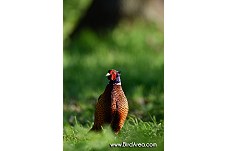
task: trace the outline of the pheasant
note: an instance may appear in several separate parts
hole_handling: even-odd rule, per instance
[[[128,102],[121,85],[120,72],[113,69],[111,71],[110,69],[106,75],[109,81],[109,82],[106,87],[104,92],[99,96],[98,101],[96,105],[95,116],[94,124],[91,130],[92,131],[98,131],[102,130],[102,126],[105,124],[110,124],[111,128],[117,135],[121,129],[122,128],[127,116],[128,112]]]

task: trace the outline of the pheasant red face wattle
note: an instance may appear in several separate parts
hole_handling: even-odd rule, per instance
[[[118,72],[116,70],[112,69],[111,71],[110,69],[106,75],[108,78],[108,79],[113,81],[116,80]]]

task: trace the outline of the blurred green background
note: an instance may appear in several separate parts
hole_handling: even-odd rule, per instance
[[[132,7],[129,0],[125,0],[123,4],[121,2],[121,13],[118,14],[117,20],[113,26],[105,28],[105,26],[101,27],[102,30],[86,26],[75,33],[74,32],[81,22],[81,18],[85,17],[89,7],[93,4],[91,0],[64,0],[64,34],[64,49],[63,53],[64,59],[63,83],[64,89],[63,96],[64,110],[63,108],[64,122],[64,129],[68,128],[69,124],[74,125],[79,123],[81,127],[89,129],[92,125],[94,118],[95,104],[100,94],[103,92],[108,81],[105,75],[109,69],[115,69],[121,71],[122,86],[129,103],[129,117],[134,117],[145,122],[150,122],[153,117],[155,121],[163,123],[164,119],[164,46],[163,11],[163,0],[142,0],[135,5],[135,10],[125,7],[128,6]],[[101,23],[106,21],[102,19]]]

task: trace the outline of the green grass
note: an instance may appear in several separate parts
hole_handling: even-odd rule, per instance
[[[71,101],[86,105],[92,105],[103,91],[108,81],[105,76],[105,75],[108,70],[113,68],[121,71],[122,85],[128,99],[131,111],[139,110],[144,112],[142,113],[138,112],[139,117],[144,118],[143,113],[149,112],[157,116],[157,119],[163,119],[163,113],[164,87],[163,89],[164,81],[164,68],[163,45],[163,31],[161,31],[153,24],[136,23],[138,24],[131,26],[121,25],[111,33],[103,37],[97,35],[89,31],[84,31],[79,37],[79,38],[70,45],[65,44],[64,53],[64,102],[68,104]]]
[[[130,117],[129,117],[125,124],[123,128],[118,135],[114,134],[109,127],[104,127],[103,132],[99,133],[92,132],[88,132],[91,126],[85,127],[81,125],[77,122],[74,127],[72,127],[68,125],[64,127],[64,133],[63,137],[64,143],[64,150],[71,151],[78,150],[82,151],[97,150],[133,150],[138,150],[138,148],[126,147],[122,148],[118,147],[110,147],[110,144],[115,144],[113,143],[119,144],[123,142],[132,143],[130,142],[141,143],[156,143],[157,147],[152,148],[153,151],[154,150],[160,151],[164,150],[164,138],[163,134],[164,128],[163,122],[158,123],[155,119],[156,118],[151,118],[151,122],[144,122],[141,120],[136,118]],[[142,148],[145,149],[151,149],[151,148]]]
[[[118,26],[114,31],[102,37],[88,30],[82,32],[78,39],[69,43],[65,41],[64,54],[64,128],[64,151],[68,151],[77,149],[82,150],[92,150],[111,149],[108,144],[113,143],[130,142],[134,141],[139,143],[148,142],[156,142],[158,146],[157,150],[163,150],[163,123],[159,124],[155,123],[151,120],[150,115],[155,117],[159,123],[164,120],[164,67],[163,44],[163,31],[153,24],[140,23],[138,22],[133,25],[127,25],[123,24]],[[129,118],[123,128],[119,136],[114,136],[108,128],[101,134],[93,134],[87,133],[94,120],[94,114],[95,104],[99,95],[103,92],[108,81],[105,76],[107,70],[113,68],[121,71],[122,85],[124,91],[127,97],[129,104],[129,115],[144,120],[137,122]],[[69,122],[72,117],[77,117],[77,124],[73,128],[69,126]],[[121,148],[113,148],[116,150]]]
[[[69,41],[67,38],[73,27],[76,25],[79,18],[83,13],[90,2],[89,0],[82,1],[74,0],[66,0],[64,3],[64,51],[63,88],[64,90],[63,95],[64,107],[63,111],[64,137],[64,151],[79,150],[119,150],[122,148],[110,148],[108,144],[113,143],[129,142],[144,143],[150,142],[159,144],[157,148],[152,148],[152,150],[163,150],[164,114],[164,36],[162,27],[158,27],[156,23],[148,23],[138,19],[133,22],[123,21],[112,31],[102,35],[97,34],[87,29],[80,33],[75,40]],[[123,128],[119,135],[115,136],[109,128],[105,127],[103,133],[99,134],[93,133],[87,133],[92,125],[94,120],[95,104],[100,94],[103,92],[108,81],[104,74],[110,69],[116,69],[121,71],[122,86],[129,103],[129,115]],[[76,125],[72,127],[69,123]],[[125,151],[130,148],[124,148]]]

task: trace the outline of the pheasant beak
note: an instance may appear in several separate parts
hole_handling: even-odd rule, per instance
[[[108,73],[107,72],[106,76],[110,76],[112,74]]]

